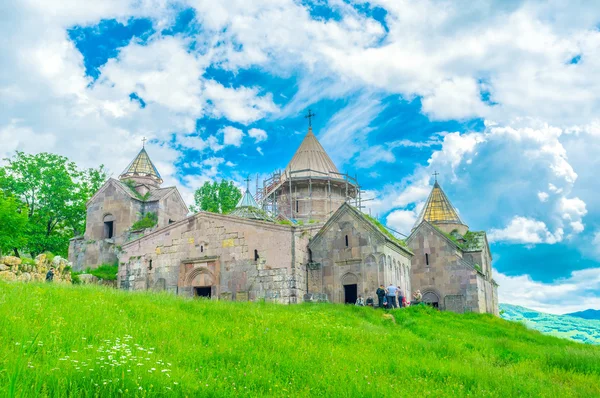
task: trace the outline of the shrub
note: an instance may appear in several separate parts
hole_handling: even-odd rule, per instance
[[[107,280],[117,280],[118,266],[117,264],[102,264],[97,268],[93,270],[88,270],[88,274],[89,273],[95,276],[100,279]]]
[[[23,264],[32,265],[36,265],[35,259],[27,258],[25,258],[21,257],[22,263]]]
[[[133,224],[131,228],[132,230],[136,230],[150,228],[154,227],[157,223],[158,219],[157,214],[153,212],[148,212],[139,220]]]
[[[72,284],[74,284],[78,285],[82,283],[80,278],[79,275],[81,275],[82,272],[72,272],[71,274],[71,278]]]

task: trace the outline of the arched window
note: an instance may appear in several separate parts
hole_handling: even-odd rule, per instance
[[[104,225],[104,234],[103,238],[106,239],[110,239],[114,236],[115,230],[115,217],[111,214],[106,214],[103,219]]]
[[[345,246],[348,247],[349,247],[349,240],[348,235],[345,235]]]
[[[254,252],[254,261],[258,261],[259,259],[259,255],[257,249],[255,249]]]
[[[203,245],[200,246],[201,252],[205,251],[204,250],[204,249]]]
[[[426,265],[429,265],[429,255],[426,253],[425,255]]]

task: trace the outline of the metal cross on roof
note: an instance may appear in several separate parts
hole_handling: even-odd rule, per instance
[[[145,148],[145,143],[147,140],[144,136],[142,140],[143,144],[143,148]]]
[[[437,181],[437,176],[440,174],[436,171],[433,172],[435,173],[431,174],[434,176],[435,180],[436,183]]]
[[[313,127],[312,126],[312,118],[317,115],[314,112],[313,114],[310,108],[308,110],[308,114],[304,117],[308,119],[309,123],[309,128]]]
[[[247,179],[243,180],[246,181],[247,185],[247,190],[249,193],[249,184],[251,180],[250,177],[250,175],[248,175]]]

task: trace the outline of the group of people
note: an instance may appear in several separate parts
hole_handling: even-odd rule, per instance
[[[377,289],[376,294],[378,301],[377,307],[380,308],[392,309],[405,307],[411,304],[407,299],[402,289],[398,286],[391,284],[386,289],[383,284]],[[355,305],[360,306],[369,306],[374,307],[375,305],[373,298],[369,296],[365,301],[361,294],[359,295]],[[417,290],[413,295],[413,300],[412,304],[418,304],[421,302],[422,296],[420,290]]]

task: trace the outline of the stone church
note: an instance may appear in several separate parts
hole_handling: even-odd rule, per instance
[[[361,212],[361,189],[356,178],[339,171],[315,136],[309,122],[309,129],[300,146],[285,169],[276,171],[258,187],[254,198],[247,187],[235,210],[228,214],[201,212],[191,215],[176,187],[163,187],[160,175],[144,147],[118,179],[109,179],[87,203],[87,221],[85,235],[71,240],[69,258],[77,271],[108,263],[118,263],[118,286],[126,290],[164,290],[183,296],[242,301],[262,299],[285,304],[307,301],[328,301],[338,303],[354,303],[358,296],[374,296],[377,286],[393,284],[401,287],[408,298],[418,288],[425,292],[425,300],[432,305],[456,311],[497,312],[497,304],[481,304],[483,295],[472,290],[492,286],[489,249],[483,232],[484,245],[480,260],[476,250],[469,250],[455,242],[469,241],[471,236],[464,230],[453,239],[441,233],[430,215],[424,215],[406,242],[398,239],[376,220]],[[133,228],[138,220],[151,215],[156,222],[154,227],[141,229]],[[451,257],[451,246],[445,247],[444,242],[455,247],[455,256],[461,255],[460,262]],[[450,298],[461,294],[464,300]],[[428,256],[425,265],[422,260],[423,255]]]
[[[485,231],[470,231],[460,218],[436,179],[434,186],[406,242],[415,255],[412,259],[411,283],[413,291],[420,290],[423,296],[423,301],[441,309],[459,312],[469,311],[499,315],[497,285],[492,276],[492,258]]]

